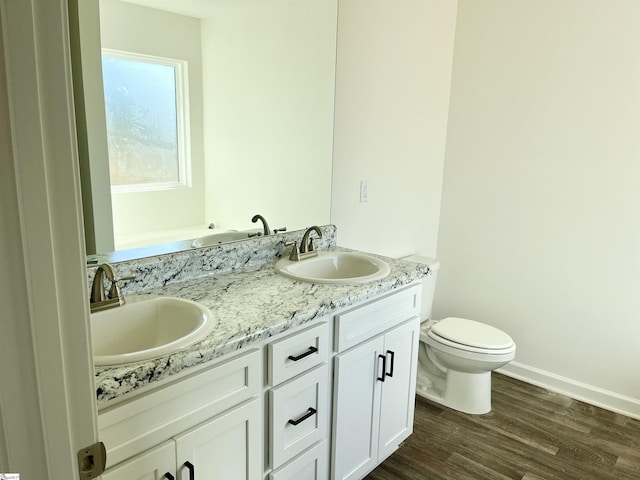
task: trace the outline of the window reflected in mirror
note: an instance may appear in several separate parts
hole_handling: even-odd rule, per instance
[[[112,192],[127,192],[183,187],[189,185],[188,170],[189,164],[187,138],[188,121],[184,112],[188,101],[186,89],[187,62],[133,53],[103,49],[102,60],[110,178]]]

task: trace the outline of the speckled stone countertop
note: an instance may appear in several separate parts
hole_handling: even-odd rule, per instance
[[[430,273],[428,266],[382,257],[390,265],[391,273],[384,279],[360,285],[342,285],[316,284],[292,280],[278,274],[274,269],[275,259],[262,264],[238,268],[226,273],[206,276],[148,288],[135,293],[179,297],[197,301],[211,310],[217,322],[216,328],[206,339],[182,351],[155,359],[112,367],[95,367],[96,394],[99,407],[116,398],[132,392],[144,386],[222,356],[236,351],[288,330],[305,324],[340,309],[388,292],[401,288]],[[330,247],[334,250],[346,251],[337,247]]]

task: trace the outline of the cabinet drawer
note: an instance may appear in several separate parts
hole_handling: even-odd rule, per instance
[[[328,357],[329,345],[329,330],[327,322],[323,323],[276,341],[268,345],[268,381],[270,385],[275,386],[326,361]]]
[[[269,391],[269,407],[270,411],[269,428],[270,446],[269,451],[271,468],[276,469],[315,443],[326,438],[328,401],[327,394],[328,370],[326,362],[303,375],[279,386]]]
[[[268,480],[326,480],[328,477],[327,473],[328,469],[327,444],[326,440],[322,442],[303,453],[289,463],[270,473]]]
[[[113,465],[123,460],[139,453],[193,426],[258,394],[261,388],[261,357],[259,349],[254,349],[217,364],[204,371],[197,372],[192,375],[130,400],[99,412],[98,419],[99,436],[107,450],[107,466]]]
[[[400,291],[345,312],[335,316],[335,348],[337,352],[342,352],[411,318],[419,315],[420,309],[420,286],[416,285]]]

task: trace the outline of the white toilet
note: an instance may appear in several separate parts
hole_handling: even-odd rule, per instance
[[[423,323],[421,327],[418,374],[416,393],[435,402],[456,410],[471,414],[483,414],[491,411],[491,372],[514,359],[516,347],[510,336],[496,328],[476,321],[454,317],[449,317],[439,321],[431,320],[431,310],[439,266],[439,262],[433,258],[417,256],[404,257],[405,260],[429,265],[433,275],[423,278],[422,317]]]

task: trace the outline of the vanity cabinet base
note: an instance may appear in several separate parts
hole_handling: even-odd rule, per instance
[[[280,335],[233,356],[226,357],[204,369],[101,410],[98,417],[101,439],[107,447],[107,468],[103,480],[221,479],[238,480],[345,480],[361,479],[389,455],[411,434],[413,425],[419,330],[420,286],[414,285],[331,315],[284,335]]]
[[[418,287],[411,287],[352,310],[336,316],[336,347],[339,352],[334,359],[333,405],[331,461],[331,480],[360,480],[397,449],[398,445],[412,433],[413,427],[420,320],[419,316],[420,292]]]

